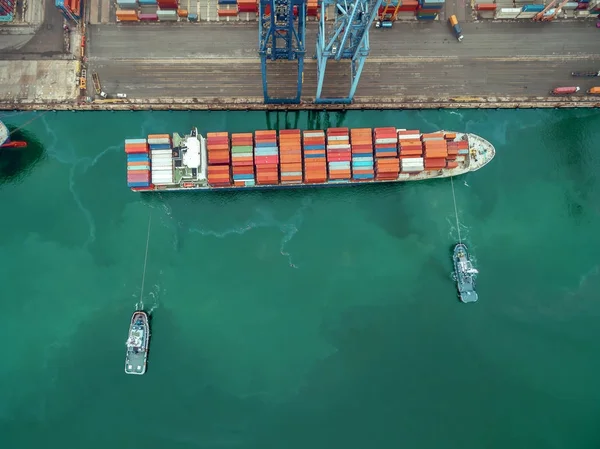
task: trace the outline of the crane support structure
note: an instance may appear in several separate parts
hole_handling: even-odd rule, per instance
[[[316,51],[318,84],[315,103],[335,103],[348,104],[352,102],[366,59],[370,53],[369,38],[369,29],[378,15],[378,10],[383,0],[322,0],[321,5],[320,21],[317,38],[317,47]],[[351,76],[349,90],[347,97],[341,98],[322,98],[322,89],[326,74],[327,61],[331,59],[338,61],[342,59],[350,60],[351,66]],[[332,4],[335,8],[333,24],[328,25],[326,19],[326,8]]]
[[[553,0],[540,12],[531,20],[536,21],[543,21],[544,15],[553,8],[558,1],[559,0]]]
[[[305,32],[306,0],[259,0],[259,54],[261,58],[261,65],[264,99],[265,104],[291,104],[300,103],[302,89],[305,48]],[[297,61],[298,72],[296,97],[291,98],[274,98],[269,95],[267,77],[268,60],[274,61],[281,60]]]

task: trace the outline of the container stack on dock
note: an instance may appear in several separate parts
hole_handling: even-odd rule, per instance
[[[238,13],[257,13],[258,11],[258,2],[255,0],[237,0],[237,9]]]
[[[256,171],[256,183],[260,185],[271,184],[279,184],[279,153],[277,143],[277,135],[276,131],[268,131],[255,131],[255,137],[254,160]]]
[[[177,10],[178,8],[178,0],[157,0],[157,4],[158,4],[160,10]]]
[[[385,128],[375,128],[374,132],[375,142],[375,180],[390,180],[398,178],[400,169],[400,160],[398,156],[398,137],[396,129],[392,127]]]
[[[334,181],[348,181],[351,177],[351,161],[352,157],[349,132],[349,128],[329,128],[327,131],[327,156],[329,176],[329,180]]]
[[[426,21],[436,20],[438,17],[438,15],[445,5],[445,0],[419,0],[419,7],[416,14],[417,20]]]
[[[452,169],[458,167],[457,159],[459,151],[459,146],[458,142],[455,142],[456,137],[456,133],[446,133],[444,136],[447,142],[447,154],[448,152],[447,161],[447,168]]]
[[[207,134],[208,169],[208,174],[207,176],[209,185],[222,187],[231,185],[230,149],[229,132],[213,132]]]
[[[152,184],[157,185],[166,185],[173,184],[173,168],[172,143],[170,135],[166,134],[148,135],[148,141],[151,158],[152,171],[151,172]]]
[[[374,180],[374,174],[373,141],[373,131],[369,128],[362,128],[360,129],[351,129],[351,136],[352,164],[352,178],[357,181]]]
[[[280,162],[281,184],[301,184],[303,179],[302,174],[302,149],[301,134],[300,130],[295,129],[293,130],[281,130],[279,133],[279,144]]]
[[[318,0],[307,0],[306,11],[306,15],[309,17],[317,17],[319,14],[319,4]]]
[[[13,19],[16,0],[0,0],[0,22],[11,22]]]
[[[304,164],[304,182],[309,184],[314,183],[323,183],[327,181],[327,168],[326,151],[325,132],[320,130],[304,131],[303,136]]]
[[[140,189],[151,189],[150,176],[150,163],[148,145],[146,139],[125,139],[125,152],[127,155],[127,179],[128,187]]]
[[[236,17],[238,14],[237,0],[218,0],[217,11],[217,17]]]
[[[231,138],[231,153],[233,181],[235,186],[254,186],[255,184],[254,164],[253,151],[253,133],[232,133]]]
[[[421,140],[421,134],[419,130],[398,130],[399,151],[402,173],[412,174],[422,172],[424,169],[424,161],[422,156],[423,150],[423,144]]]
[[[447,163],[446,159],[448,155],[447,148],[447,144],[443,133],[432,133],[428,134],[423,134],[422,138],[424,150],[424,155],[425,161],[424,166],[425,170],[439,170],[445,168]]]

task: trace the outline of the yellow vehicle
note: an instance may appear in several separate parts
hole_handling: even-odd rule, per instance
[[[462,30],[455,15],[452,15],[448,20],[458,41],[462,43],[463,37]]]
[[[588,90],[588,94],[595,95],[600,95],[600,87],[592,87],[592,88]]]

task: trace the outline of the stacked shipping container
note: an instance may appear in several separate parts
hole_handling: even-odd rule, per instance
[[[177,10],[178,8],[178,0],[157,0],[158,7],[162,10]]]
[[[327,131],[327,159],[328,163],[329,179],[335,181],[349,180],[351,177],[351,158],[352,158],[349,132],[349,128],[329,128]]]
[[[279,184],[279,153],[277,143],[277,135],[276,131],[264,131],[255,131],[255,139],[254,160],[256,168],[256,181],[258,185],[271,184]]]
[[[125,139],[125,152],[127,156],[127,183],[129,187],[142,188],[151,188],[150,177],[150,163],[148,147],[146,139]]]
[[[214,132],[207,134],[208,171],[207,176],[209,185],[214,186],[231,186],[230,155],[230,149],[229,134],[226,132]]]
[[[398,130],[399,151],[402,173],[417,173],[424,170],[424,162],[422,157],[423,149],[423,145],[421,139],[421,134],[419,130]]]
[[[253,133],[233,133],[231,137],[231,151],[233,182],[235,186],[253,186],[255,183],[253,149]]]
[[[9,22],[13,20],[14,11],[15,7],[16,0],[0,0],[0,22]]]
[[[353,179],[358,181],[365,180],[372,180],[374,177],[373,141],[373,136],[371,128],[363,128],[361,129],[351,129],[351,136],[352,162],[352,175]]]
[[[444,8],[445,4],[445,0],[419,0],[419,7],[417,11],[417,20],[436,20],[440,11]]]
[[[148,141],[151,158],[151,162],[152,170],[151,174],[152,180],[152,184],[157,185],[167,185],[173,183],[173,167],[172,142],[170,136],[167,134],[158,134],[154,135],[148,135]]]
[[[237,0],[218,0],[217,16],[222,17],[234,17],[238,15]]]
[[[257,0],[237,0],[237,9],[239,13],[247,12],[248,13],[257,13],[258,11],[258,4]]]
[[[374,132],[375,142],[375,180],[390,180],[398,178],[400,167],[400,163],[397,146],[398,138],[396,129],[392,127],[385,128],[375,128]]]
[[[135,10],[119,9],[121,10],[117,10],[116,15],[117,22],[138,22],[139,20],[137,11]]]
[[[431,133],[429,134],[423,134],[422,137],[424,152],[424,166],[425,170],[438,170],[446,167],[446,159],[448,155],[447,150],[447,144],[443,133]]]
[[[82,9],[81,0],[55,0],[55,6],[60,10],[63,15],[67,20],[76,22],[80,21]]]
[[[458,167],[458,163],[455,159],[458,157],[459,147],[459,142],[453,142],[457,135],[454,133],[446,133],[444,136],[447,142],[447,154],[448,152],[447,161],[447,168],[451,169]]]
[[[302,181],[302,152],[301,131],[297,130],[280,130],[279,136],[281,184],[300,184]]]
[[[316,17],[319,15],[320,5],[318,0],[307,0],[306,13],[307,16],[312,17]]]
[[[326,151],[325,132],[320,130],[316,130],[312,131],[303,131],[303,138],[304,162],[304,179],[305,183],[323,183],[327,181],[327,170]]]

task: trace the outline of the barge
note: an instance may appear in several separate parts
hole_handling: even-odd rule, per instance
[[[447,131],[426,132],[389,127],[384,128],[330,128],[326,130],[290,130],[272,131],[268,130],[245,133],[209,132],[204,136],[194,127],[189,134],[153,134],[141,139],[125,139],[125,150],[127,158],[127,185],[132,191],[233,190],[339,186],[417,181],[457,176],[481,169],[495,157],[495,148],[489,141],[475,134]]]

